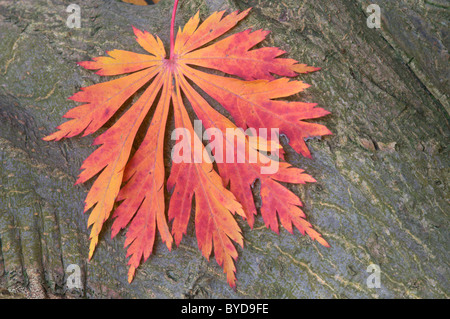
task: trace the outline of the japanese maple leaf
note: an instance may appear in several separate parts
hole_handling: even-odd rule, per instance
[[[151,255],[157,231],[170,250],[174,239],[177,246],[186,232],[194,201],[196,237],[202,254],[208,259],[213,252],[218,264],[222,266],[231,286],[235,286],[235,261],[238,255],[235,244],[243,245],[242,233],[233,215],[241,215],[252,227],[257,213],[252,194],[252,186],[256,180],[260,180],[261,213],[266,226],[279,233],[279,223],[292,234],[293,227],[325,246],[330,246],[305,218],[299,198],[279,182],[299,184],[315,181],[311,176],[283,161],[282,151],[278,159],[266,152],[273,146],[277,149],[281,147],[274,138],[240,133],[237,128],[275,128],[288,137],[290,145],[299,153],[307,157],[311,157],[304,138],[332,134],[322,125],[303,121],[324,116],[329,113],[312,103],[288,102],[280,99],[303,91],[309,85],[286,78],[318,70],[288,58],[280,58],[284,51],[271,47],[251,49],[264,40],[268,32],[247,30],[213,42],[232,28],[248,14],[249,10],[224,16],[224,12],[215,12],[201,24],[198,12],[174,38],[174,22],[178,1],[175,1],[171,29],[170,54],[168,58],[162,41],[147,32],[133,28],[137,41],[147,53],[143,54],[120,50],[107,51],[109,56],[78,63],[85,68],[95,70],[102,76],[127,75],[117,79],[83,88],[70,98],[75,101],[85,103],[68,111],[64,116],[71,119],[59,126],[56,132],[43,139],[47,141],[94,133],[106,123],[130,97],[145,85],[149,84],[140,97],[115,124],[94,140],[94,145],[101,145],[84,161],[77,183],[83,183],[97,175],[85,201],[85,212],[92,208],[88,221],[91,230],[89,260],[97,246],[102,226],[108,218],[113,217],[112,237],[128,225],[125,244],[130,267],[128,277],[130,283],[140,263]],[[192,139],[184,140],[183,161],[174,161],[166,184],[164,162],[164,138],[168,115],[172,107],[176,129],[183,129]],[[212,138],[212,132],[226,132],[229,128],[239,132],[231,137],[225,134],[215,136],[215,148],[210,151],[209,161],[202,155],[208,151],[202,143],[202,137],[194,130],[186,108],[188,102],[205,129],[205,137]],[[155,108],[149,128],[137,151],[130,158],[133,141],[151,107]],[[237,125],[217,111],[190,84],[195,83],[198,87],[228,110]],[[235,150],[232,157],[217,163],[217,171],[213,166],[211,159],[226,157],[225,150]],[[225,77],[201,71],[198,67],[217,70],[233,77]],[[164,185],[171,194],[169,207],[165,208]],[[277,171],[263,172],[276,164]],[[170,231],[165,212],[172,223]],[[256,161],[251,157],[250,152],[258,155]],[[119,205],[112,214],[115,202]]]

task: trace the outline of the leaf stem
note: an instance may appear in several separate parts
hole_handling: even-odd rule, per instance
[[[172,14],[171,28],[170,33],[170,60],[173,61],[174,53],[174,44],[175,40],[174,33],[174,29],[176,13],[179,0],[175,0],[174,6]]]

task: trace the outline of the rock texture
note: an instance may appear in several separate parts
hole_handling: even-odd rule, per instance
[[[117,1],[74,0],[81,8],[81,29],[66,27],[68,1],[56,0],[0,0],[0,298],[59,298],[340,298],[449,298],[449,183],[448,22],[449,6],[446,0],[363,1],[267,0],[182,0],[177,22],[181,26],[197,11],[204,17],[219,9],[233,10],[254,7],[250,16],[238,25],[237,31],[248,28],[273,30],[265,44],[279,46],[299,61],[321,67],[321,71],[300,78],[313,86],[298,98],[317,103],[333,113],[322,120],[335,134],[320,140],[309,140],[314,160],[305,159],[288,150],[287,159],[313,175],[319,182],[303,187],[291,187],[305,201],[305,210],[310,220],[333,247],[327,249],[296,233],[292,235],[283,230],[279,236],[266,229],[260,217],[252,231],[240,220],[246,245],[237,262],[238,287],[235,291],[229,288],[221,269],[213,260],[208,263],[198,251],[192,224],[181,246],[170,251],[158,240],[154,254],[138,271],[133,284],[128,284],[123,235],[111,240],[109,230],[105,231],[92,261],[87,262],[88,244],[87,215],[83,215],[83,202],[90,184],[73,187],[81,162],[93,151],[92,136],[49,143],[40,140],[64,120],[60,117],[76,104],[66,99],[80,88],[104,80],[74,64],[115,48],[140,51],[132,33],[131,24],[157,34],[168,44],[172,0],[164,0],[153,6],[139,7]],[[368,29],[366,8],[371,2],[381,6],[381,29]],[[80,267],[82,288],[67,288],[68,266],[74,264]],[[369,288],[367,266],[377,264],[381,271],[381,288]]]

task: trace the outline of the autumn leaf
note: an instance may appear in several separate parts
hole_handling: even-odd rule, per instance
[[[256,180],[260,181],[261,214],[267,227],[278,233],[281,225],[290,232],[295,228],[325,246],[330,246],[306,219],[300,199],[281,183],[302,184],[316,181],[301,169],[292,166],[283,160],[283,151],[275,136],[264,136],[257,131],[266,128],[276,128],[279,134],[286,134],[293,149],[307,157],[311,155],[305,143],[306,138],[331,134],[323,125],[304,121],[324,116],[330,113],[312,103],[290,102],[281,99],[301,92],[309,86],[305,83],[285,78],[319,70],[291,59],[280,57],[286,52],[274,47],[253,48],[267,37],[268,31],[244,31],[219,39],[247,15],[250,9],[225,15],[223,11],[214,13],[201,24],[198,12],[174,37],[174,21],[178,1],[175,1],[171,29],[170,53],[167,58],[163,43],[159,38],[133,27],[137,41],[146,52],[145,54],[119,50],[107,52],[108,56],[78,63],[84,68],[94,70],[101,76],[126,75],[120,78],[83,88],[70,99],[83,104],[68,111],[63,117],[71,119],[58,127],[56,132],[43,139],[47,141],[94,133],[106,123],[131,96],[148,84],[141,96],[112,126],[94,140],[94,145],[100,145],[84,162],[77,183],[83,183],[97,175],[85,201],[85,212],[91,210],[87,226],[91,227],[89,259],[93,256],[104,223],[113,215],[112,237],[128,226],[125,243],[129,266],[128,281],[132,281],[137,267],[152,254],[157,232],[170,250],[174,241],[178,246],[186,232],[193,207],[196,235],[200,251],[208,260],[212,253],[223,268],[230,286],[235,287],[235,264],[238,254],[235,243],[243,247],[243,236],[234,215],[241,215],[252,228],[257,211],[251,190]],[[176,132],[180,133],[173,151],[183,161],[173,160],[167,183],[164,162],[165,130],[170,109],[173,110]],[[131,155],[137,132],[153,106],[152,120],[145,136],[135,153]],[[211,106],[194,87],[193,83],[225,108],[233,118],[234,123]],[[205,130],[204,134],[194,129],[186,106],[191,108]],[[219,71],[230,76],[214,75],[197,67]],[[165,206],[165,186],[171,195],[169,207]],[[202,144],[205,139],[214,141],[214,148]],[[256,134],[245,134],[246,128],[253,128]],[[235,133],[230,137],[227,133],[230,129]]]

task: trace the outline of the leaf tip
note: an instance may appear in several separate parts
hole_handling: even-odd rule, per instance
[[[46,136],[42,138],[42,140],[47,141],[51,141],[55,139],[53,135],[55,134],[51,134],[51,135]]]
[[[250,7],[249,8],[241,12],[241,14],[247,15],[247,14],[254,8]]]
[[[137,269],[133,266],[130,266],[128,273],[128,283],[131,283],[133,281],[135,274],[135,270]]]
[[[306,182],[312,183],[316,183],[317,181],[316,179],[311,176],[307,174],[300,174],[303,176],[303,180],[306,184]]]
[[[88,258],[89,262],[91,260],[95,250],[96,246],[98,242],[98,236],[95,236],[91,238],[90,248]]]
[[[323,246],[327,248],[330,248],[331,247],[329,243],[322,237],[319,237],[315,239]]]
[[[333,132],[328,129],[329,128],[324,127],[324,133],[323,131],[322,136],[334,135]],[[331,112],[330,112],[327,114],[325,115],[331,114]]]
[[[120,230],[120,227],[115,227],[115,222],[111,228],[111,239],[112,239],[117,235]]]
[[[91,62],[92,61],[79,61],[81,62],[76,62],[76,64],[86,69],[89,69]]]
[[[309,66],[305,64],[295,64],[291,66],[292,70],[298,73],[309,73],[318,71],[322,68],[318,67]]]
[[[138,36],[137,32],[138,33],[142,33],[142,31],[133,25],[131,25],[133,31],[136,36]]]

